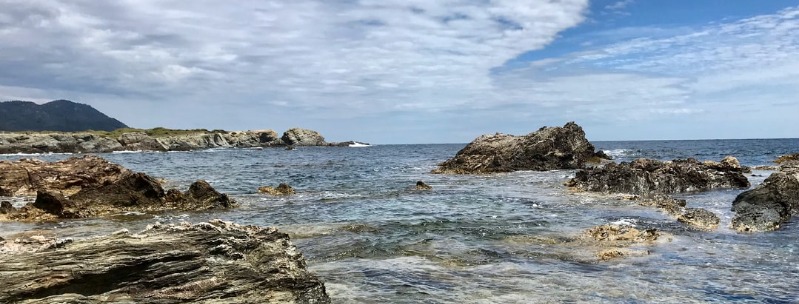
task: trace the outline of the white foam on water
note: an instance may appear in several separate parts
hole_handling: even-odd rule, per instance
[[[120,151],[113,151],[112,154],[130,154],[139,153],[143,153],[146,151],[140,150],[124,150]]]
[[[636,219],[623,219],[625,218],[609,223],[613,225],[624,226],[630,226],[635,227],[637,224],[638,220]]]

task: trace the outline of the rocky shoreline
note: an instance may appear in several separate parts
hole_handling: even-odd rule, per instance
[[[29,232],[0,238],[0,273],[6,283],[0,287],[0,302],[41,303],[57,302],[80,303],[101,302],[296,303],[330,303],[323,281],[307,271],[305,259],[286,235],[273,228],[239,225],[218,220],[208,222],[165,225],[157,223],[138,233],[124,231],[72,241]],[[719,161],[699,161],[692,159],[665,161],[646,159],[615,163],[589,143],[581,127],[571,122],[562,127],[542,128],[525,136],[497,135],[479,137],[432,173],[447,174],[488,174],[527,170],[577,170],[563,185],[572,192],[634,200],[640,205],[657,208],[691,229],[709,231],[716,229],[720,223],[719,216],[708,210],[690,207],[690,202],[670,196],[675,194],[723,189],[746,189],[752,185],[743,173],[752,172],[731,155]],[[0,201],[0,222],[48,222],[108,216],[132,212],[150,214],[168,211],[200,211],[237,208],[236,201],[217,191],[207,181],[197,180],[186,190],[164,189],[159,179],[140,172],[135,172],[96,156],[89,155],[53,162],[25,159],[17,161],[0,161],[0,196],[35,197],[34,201],[22,206]],[[780,157],[777,170],[760,185],[739,195],[730,205],[735,214],[731,227],[743,233],[775,230],[799,211],[799,154]],[[227,147],[272,146],[268,144],[317,146],[328,145],[317,132],[291,129],[279,139],[274,131],[251,131],[244,133],[195,134],[160,137],[131,133],[122,134],[116,142],[120,147],[156,150],[167,146],[191,149],[224,143]],[[652,227],[636,227],[624,224],[607,224],[590,228],[562,243],[564,250],[593,253],[595,261],[649,255],[648,247],[671,241],[674,236]],[[296,191],[286,183],[276,187],[264,186],[257,190],[267,195],[292,196]],[[52,148],[96,149],[98,142],[110,140],[93,138],[82,145],[57,144],[38,147],[41,151]],[[412,190],[421,193],[435,193],[434,188],[419,180]],[[54,139],[53,135],[36,134]]]
[[[338,143],[334,142],[327,142],[321,134],[312,130],[297,128],[286,130],[280,137],[274,130],[228,131],[202,131],[180,130],[174,134],[167,131],[162,134],[145,130],[128,131],[116,133],[88,132],[0,132],[0,154],[31,153],[105,153],[119,151],[188,151],[218,148],[250,148],[298,146],[320,146],[347,147],[357,142],[351,141]]]

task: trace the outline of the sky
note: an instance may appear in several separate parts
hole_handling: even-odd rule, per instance
[[[133,127],[205,128],[230,130],[308,128],[319,131],[330,141],[358,140],[374,143],[465,143],[485,133],[527,134],[544,126],[560,126],[571,120],[584,127],[589,140],[617,140],[799,137],[799,1],[659,0],[340,0],[220,1],[198,0],[0,0],[0,100],[28,100],[40,103],[63,98],[90,105]]]

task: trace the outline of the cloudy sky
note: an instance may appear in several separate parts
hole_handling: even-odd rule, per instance
[[[468,142],[480,134],[498,132],[525,134],[543,126],[575,121],[595,140],[799,137],[799,4],[796,0],[744,1],[710,0],[684,1],[605,0],[341,0],[217,1],[195,0],[0,0],[0,100],[27,100],[42,102],[62,98],[88,104],[134,127],[204,128],[237,130],[270,128],[280,131],[296,126],[318,130],[330,140],[361,140],[376,143],[417,143]]]

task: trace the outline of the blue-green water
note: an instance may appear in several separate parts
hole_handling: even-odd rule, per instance
[[[97,219],[38,224],[2,223],[0,236],[24,229],[53,229],[59,236],[86,237],[125,228],[137,230],[152,222],[198,221],[217,218],[248,224],[276,226],[292,235],[295,245],[305,254],[310,269],[323,278],[334,303],[503,303],[558,302],[752,302],[789,303],[799,301],[799,243],[799,225],[794,220],[776,232],[741,236],[730,229],[730,203],[741,190],[725,190],[685,195],[690,206],[710,209],[722,218],[719,230],[711,232],[691,231],[655,209],[601,196],[570,193],[562,185],[574,171],[522,172],[484,176],[433,175],[428,172],[463,147],[459,145],[393,145],[353,148],[243,149],[169,153],[121,153],[101,155],[134,170],[165,178],[169,185],[183,188],[196,179],[206,179],[221,191],[229,193],[243,205],[237,210],[208,213],[172,213],[136,218]],[[734,155],[745,165],[767,165],[779,155],[799,152],[799,139],[769,140],[656,141],[650,142],[598,142],[594,144],[622,161],[642,157],[665,159],[692,157],[702,160],[718,160],[727,155]],[[590,249],[550,242],[575,236],[587,228],[622,220],[643,227],[654,227],[674,235],[671,241],[646,248],[651,255],[597,263]],[[290,197],[272,197],[256,193],[259,186],[274,185],[285,181],[297,189],[298,194]],[[5,156],[1,160],[34,157],[50,160],[63,159],[71,155]],[[420,179],[434,187],[433,191],[421,192],[410,189]],[[758,185],[771,172],[755,171],[749,180]]]

